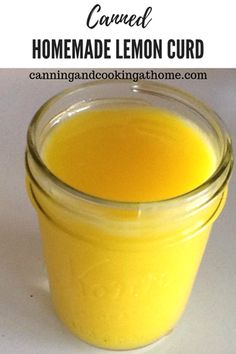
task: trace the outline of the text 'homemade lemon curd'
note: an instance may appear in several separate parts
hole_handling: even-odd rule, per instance
[[[28,192],[38,213],[52,298],[57,314],[74,333],[87,342],[100,347],[115,349],[130,349],[147,345],[171,331],[180,317],[186,305],[208,238],[211,227],[224,205],[227,184],[232,166],[232,152],[229,138],[217,116],[201,103],[190,96],[172,88],[162,85],[103,82],[86,85],[64,92],[44,105],[36,115],[29,129],[26,159]]]

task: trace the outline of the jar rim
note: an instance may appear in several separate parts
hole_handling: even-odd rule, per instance
[[[81,83],[71,88],[65,89],[52,97],[43,104],[35,114],[32,119],[27,132],[27,146],[25,160],[26,164],[26,168],[31,177],[33,178],[28,161],[28,154],[30,154],[36,165],[45,177],[51,181],[62,191],[74,198],[77,198],[100,205],[109,207],[135,209],[141,205],[144,207],[170,205],[174,205],[178,203],[190,202],[195,198],[202,196],[213,185],[222,177],[222,181],[217,189],[212,188],[211,196],[208,200],[212,198],[222,190],[229,180],[232,171],[233,163],[232,144],[231,139],[221,118],[210,108],[203,102],[194,96],[181,89],[161,83],[154,83],[144,79],[141,83],[135,83],[130,80],[122,80],[122,84],[129,84],[133,92],[139,92],[163,95],[176,100],[181,99],[181,102],[188,105],[191,104],[190,108],[203,108],[218,126],[224,139],[224,151],[216,169],[205,181],[195,188],[185,193],[169,198],[161,200],[145,201],[120,201],[103,198],[81,191],[64,182],[51,171],[44,162],[38,151],[34,137],[38,122],[50,106],[56,103],[63,97],[74,93],[74,92],[99,85],[110,84],[117,84],[121,83],[119,80],[95,80],[91,82]]]

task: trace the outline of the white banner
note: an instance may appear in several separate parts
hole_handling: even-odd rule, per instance
[[[149,68],[153,67],[164,68],[219,68],[234,68],[236,64],[235,26],[233,1],[216,2],[182,0],[174,1],[138,1],[78,0],[69,0],[65,2],[42,0],[37,2],[24,0],[18,1],[9,0],[1,5],[0,38],[0,67],[25,68],[64,68],[123,68]]]

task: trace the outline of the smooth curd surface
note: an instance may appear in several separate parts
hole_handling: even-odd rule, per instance
[[[194,189],[206,180],[212,173],[215,167],[215,157],[210,145],[201,132],[179,117],[170,112],[157,109],[144,107],[132,108],[117,108],[84,111],[61,123],[54,128],[46,142],[42,154],[46,164],[55,175],[68,184],[79,190],[88,194],[106,199],[122,201],[149,201],[167,199],[187,192]]]
[[[171,331],[182,314],[190,293],[201,260],[211,227],[211,222],[202,228],[203,224],[209,220],[220,202],[220,198],[188,219],[176,218],[173,211],[154,211],[151,218],[142,214],[130,215],[127,211],[118,217],[112,209],[99,211],[99,206],[90,205],[91,211],[83,214],[83,209],[78,207],[78,214],[73,214],[48,198],[33,186],[34,197],[41,206],[38,210],[53,303],[59,316],[74,333],[87,342],[100,347],[114,349],[129,349],[144,346],[158,339]],[[127,201],[144,201],[165,199],[184,193],[196,187],[208,178],[215,168],[215,158],[207,139],[193,126],[171,113],[152,108],[132,108],[103,110],[85,111],[61,123],[53,129],[47,138],[42,150],[42,156],[46,164],[57,176],[70,185],[84,192],[107,199]],[[167,238],[179,239],[175,241],[164,242]],[[93,217],[96,210],[99,216]]]

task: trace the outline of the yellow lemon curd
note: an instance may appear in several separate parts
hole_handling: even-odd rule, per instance
[[[156,212],[154,201],[161,201],[181,195],[195,189],[210,177],[216,168],[216,158],[208,138],[198,127],[172,112],[152,107],[138,106],[123,107],[115,106],[109,108],[87,109],[61,121],[51,129],[42,146],[41,156],[48,169],[63,182],[86,194],[111,201],[140,203],[140,208],[132,209],[106,208],[106,203],[102,204],[98,218],[94,213],[94,204],[88,205],[86,217],[78,200],[78,215],[51,201],[39,192],[35,192],[44,212],[39,211],[46,260],[53,302],[59,316],[73,332],[83,340],[99,347],[117,349],[129,349],[147,345],[171,331],[182,313],[189,295],[201,260],[212,223],[205,223],[211,217],[219,200],[198,212],[192,212],[189,218],[178,218],[177,213],[181,211],[182,205],[168,211],[160,209]],[[147,213],[142,207],[143,203],[152,207]]]
[[[204,182],[213,173],[215,166],[215,156],[209,144],[199,130],[194,129],[190,124],[171,113],[152,108],[127,108],[112,110],[93,110],[82,112],[76,116],[58,125],[50,135],[44,146],[43,157],[46,164],[55,175],[71,186],[88,194],[106,199],[121,201],[136,201],[140,202],[155,201],[172,198],[192,190]]]

